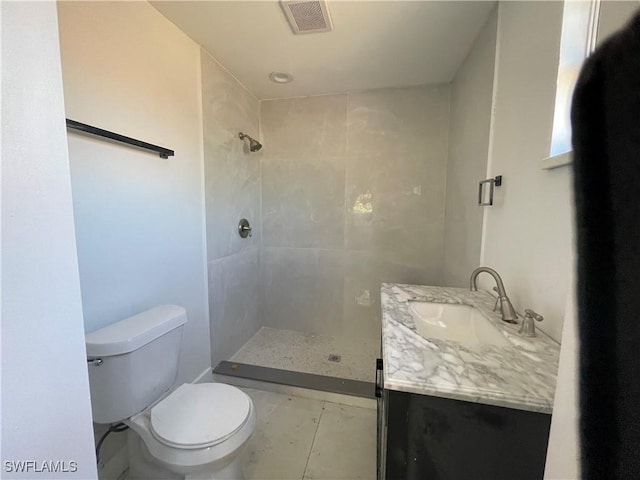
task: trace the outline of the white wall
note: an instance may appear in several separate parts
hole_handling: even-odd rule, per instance
[[[573,237],[572,226],[571,170],[567,167],[549,171],[540,170],[539,160],[548,157],[551,135],[563,4],[559,2],[534,2],[504,2],[499,4],[498,45],[492,141],[487,178],[498,175],[503,175],[503,185],[496,189],[494,206],[485,208],[482,254],[482,264],[495,268],[502,276],[508,293],[518,312],[530,307],[546,318],[539,327],[559,342],[561,337],[568,284]],[[489,276],[480,276],[483,288],[490,290],[493,285]]]
[[[578,380],[577,376],[578,362],[578,347],[575,288],[572,280],[570,290],[567,300],[563,331],[562,344],[559,369],[557,379],[557,386],[548,447],[544,479],[580,479],[578,422],[579,418],[578,397]],[[569,276],[573,280],[573,275]]]
[[[578,392],[579,388],[578,367],[578,351],[579,347],[577,325],[575,291],[572,274],[570,277],[562,339],[562,345],[554,406],[545,471],[545,479],[555,479],[559,480],[580,478],[579,453],[579,415]],[[597,37],[598,45],[611,34],[626,24],[632,14],[637,11],[640,2],[603,1],[601,5]],[[572,270],[574,261],[572,257],[571,262]]]
[[[96,472],[92,438],[91,419],[78,268],[76,253],[61,77],[56,8],[54,2],[0,2],[2,30],[2,229],[2,411],[2,478],[96,478]],[[45,461],[77,462],[76,473],[40,473],[18,474],[7,472],[5,461],[35,460],[41,470]]]
[[[176,304],[186,307],[188,318],[183,343],[179,381],[191,381],[210,366],[210,355],[204,229],[203,169],[199,47],[146,2],[59,2],[58,6],[65,100],[68,118],[116,132],[175,150],[175,157],[162,159],[155,154],[76,133],[69,133],[69,141],[74,207],[84,315],[86,331],[92,331],[159,304]]]
[[[498,45],[492,141],[487,178],[503,174],[503,186],[496,189],[495,206],[485,208],[482,263],[495,268],[502,276],[512,301],[519,312],[530,307],[546,317],[540,328],[557,340],[561,339],[573,249],[573,209],[571,169],[566,167],[549,171],[541,170],[538,161],[549,156],[563,6],[562,2],[503,2],[499,4]],[[620,27],[638,7],[639,2],[604,1],[601,7],[598,41]],[[483,288],[491,289],[491,279],[481,278]]]
[[[632,15],[640,9],[640,1],[636,0],[627,0],[623,1],[609,0],[601,0],[597,36],[597,44],[599,44],[616,31],[625,25],[630,19]]]
[[[449,138],[449,152],[447,164],[446,200],[444,226],[442,285],[467,287],[472,270],[479,266],[482,236],[483,208],[477,205],[477,183],[485,177],[489,145],[496,46],[498,10],[496,6],[476,39],[472,48],[456,75],[451,86],[451,104]]]

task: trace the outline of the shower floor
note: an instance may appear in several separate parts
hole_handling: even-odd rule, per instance
[[[331,336],[325,335],[262,327],[230,360],[235,362],[293,371],[371,382],[375,382],[375,359],[379,354],[373,346],[368,346],[363,342],[352,342],[347,344]],[[329,360],[329,356],[340,356],[339,362]]]

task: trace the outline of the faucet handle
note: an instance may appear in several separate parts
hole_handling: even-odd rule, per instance
[[[530,309],[525,309],[525,317],[533,318],[534,319],[539,322],[543,320],[544,318],[543,316]]]
[[[522,336],[529,337],[536,337],[537,335],[535,331],[535,324],[534,320],[539,322],[543,320],[543,317],[534,311],[530,309],[525,309],[525,316],[521,324],[518,334]]]
[[[494,285],[493,290],[498,294],[498,298],[497,296],[496,301],[493,310],[494,312],[497,311],[499,302],[500,301],[498,288],[495,286]]]

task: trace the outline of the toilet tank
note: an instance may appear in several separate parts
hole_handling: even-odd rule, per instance
[[[97,423],[112,423],[122,421],[140,412],[161,398],[174,384],[177,376],[183,326],[187,320],[185,308],[173,305],[165,305],[156,307],[85,335],[88,365],[93,421]]]

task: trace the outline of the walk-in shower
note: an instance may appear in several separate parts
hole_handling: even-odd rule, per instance
[[[241,131],[258,131],[267,148],[261,149],[259,161],[248,152],[210,143],[212,163],[207,167],[209,256],[220,255],[209,262],[212,349],[214,372],[227,383],[230,377],[372,397],[381,340],[381,285],[386,282],[438,285],[440,269],[448,131],[449,86],[438,85],[262,101],[259,105],[243,97],[236,100],[248,113]],[[221,226],[242,216],[251,220],[255,235],[244,239]],[[220,113],[213,117],[212,100],[206,99],[208,121],[212,126],[221,124]],[[214,63],[204,69],[216,80],[220,74]],[[228,112],[229,123],[240,124],[234,111]],[[218,94],[226,102],[228,95]]]
[[[206,218],[212,367],[218,379],[227,383],[236,379],[325,390],[373,396],[381,341],[381,287],[383,283],[441,285],[451,85],[426,81],[422,86],[355,89],[345,86],[333,88],[328,79],[316,79],[323,91],[302,95],[293,90],[305,81],[299,63],[307,58],[302,54],[290,68],[297,81],[279,84],[269,81],[265,88],[279,88],[254,95],[214,59],[202,51],[202,67]],[[240,237],[237,221],[243,217],[251,222],[253,236]],[[281,67],[273,63],[267,71]]]

